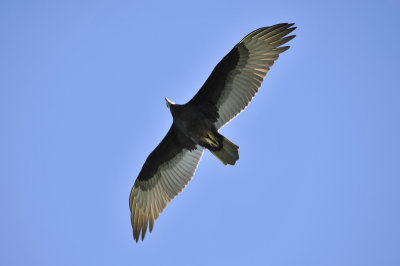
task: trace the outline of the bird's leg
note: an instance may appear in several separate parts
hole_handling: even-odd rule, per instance
[[[220,138],[217,137],[219,136],[210,131],[205,132],[207,133],[200,139],[207,145],[203,145],[206,147],[210,149],[217,149],[221,146],[221,142]]]

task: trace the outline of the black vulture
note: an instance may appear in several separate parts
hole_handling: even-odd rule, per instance
[[[297,27],[291,27],[295,24],[282,23],[273,26],[260,28],[252,32],[245,37],[219,62],[197,94],[188,102],[182,105],[176,104],[165,97],[166,103],[173,117],[173,122],[168,132],[162,141],[147,158],[135,182],[130,194],[129,203],[134,238],[137,242],[140,236],[144,239],[148,226],[151,233],[155,221],[166,206],[187,184],[193,176],[205,149],[207,149],[225,165],[234,165],[239,158],[238,149],[240,148],[217,131],[241,112],[249,103],[258,91],[264,78],[272,65],[282,52],[288,50],[290,46],[281,46],[295,37],[295,35],[287,36]]]

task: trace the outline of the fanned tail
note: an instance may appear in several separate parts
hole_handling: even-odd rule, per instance
[[[226,138],[224,136],[223,138],[222,143],[222,147],[219,151],[214,150],[210,150],[214,156],[216,156],[224,165],[231,164],[229,165],[234,165],[239,158],[239,154],[238,151],[239,147]]]

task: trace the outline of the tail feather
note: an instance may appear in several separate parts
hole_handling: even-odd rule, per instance
[[[213,154],[215,156],[225,165],[230,164],[230,165],[234,165],[239,158],[239,155],[238,151],[239,147],[226,138],[224,136],[222,142],[222,148],[217,151],[213,150],[215,151],[210,150]]]

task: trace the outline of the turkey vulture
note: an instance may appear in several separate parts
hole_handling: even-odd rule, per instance
[[[234,165],[239,158],[238,151],[239,147],[220,134],[218,130],[240,113],[246,107],[257,92],[264,78],[272,65],[282,52],[288,50],[290,46],[281,46],[295,37],[295,35],[287,36],[297,27],[291,27],[295,24],[282,23],[273,26],[260,28],[252,32],[245,37],[220,61],[199,91],[190,101],[182,105],[176,104],[165,97],[166,103],[173,117],[173,122],[166,136],[146,160],[135,182],[130,194],[129,203],[134,238],[137,242],[140,236],[144,239],[148,226],[151,233],[155,221],[166,206],[187,184],[194,174],[205,149],[207,149],[225,165]]]

